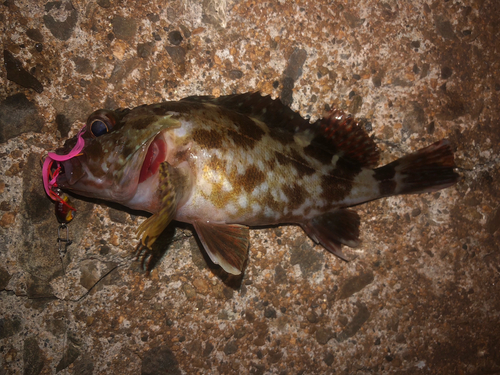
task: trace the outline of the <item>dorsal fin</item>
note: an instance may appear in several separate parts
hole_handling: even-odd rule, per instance
[[[379,152],[374,142],[360,126],[355,119],[336,109],[332,110],[323,118],[312,124],[285,105],[278,99],[273,99],[269,96],[263,96],[259,92],[222,96],[217,98],[209,96],[191,96],[181,100],[200,103],[209,103],[256,119],[264,123],[270,128],[279,128],[293,134],[302,133],[304,140],[311,143],[310,147],[329,156],[324,160],[329,160],[339,152],[341,157],[348,160],[357,165],[365,167],[373,167],[377,165],[379,157]]]
[[[379,158],[379,150],[375,143],[361,127],[355,119],[347,115],[342,111],[337,109],[333,109],[323,118],[316,121],[312,126],[316,135],[320,135],[313,139],[313,143],[317,143],[318,147],[325,148],[332,144],[334,145],[336,150],[331,151],[341,153],[340,157],[347,159],[360,166],[369,168],[374,167],[378,164]],[[321,138],[327,139],[326,143]]]
[[[293,133],[299,132],[308,129],[310,125],[309,121],[301,117],[299,113],[295,112],[285,105],[278,99],[272,99],[270,95],[262,96],[259,91],[251,93],[239,94],[218,97],[206,96],[193,96],[182,99],[182,101],[188,101],[214,104],[222,107],[256,119],[264,123],[270,128],[281,128],[286,129]]]

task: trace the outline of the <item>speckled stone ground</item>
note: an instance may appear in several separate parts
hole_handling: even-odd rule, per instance
[[[493,0],[387,2],[218,0],[173,1],[87,0],[44,2],[37,0],[4,0],[0,6],[0,25],[4,63],[0,72],[0,374],[138,374],[236,374],[500,374],[500,167],[500,2]],[[206,260],[188,226],[173,228],[164,236],[173,242],[148,276],[131,254],[135,246],[134,230],[144,218],[94,202],[75,200],[79,216],[69,225],[73,243],[62,263],[56,246],[57,226],[52,204],[41,186],[40,158],[77,131],[88,114],[98,108],[129,107],[193,95],[221,95],[258,90],[282,99],[303,115],[315,118],[334,105],[367,120],[365,126],[381,148],[383,163],[445,137],[452,141],[462,179],[456,186],[437,193],[380,200],[359,207],[363,244],[358,250],[345,250],[353,260],[347,264],[314,245],[299,228],[289,226],[252,230],[250,258],[243,278],[228,278]]]

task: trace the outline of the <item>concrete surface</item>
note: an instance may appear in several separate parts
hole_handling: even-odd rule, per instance
[[[499,203],[500,101],[500,2],[494,0],[434,1],[310,1],[212,0],[180,1],[84,0],[45,2],[37,0],[4,0],[0,6],[0,26],[4,60],[0,77],[0,374],[182,374],[500,374],[500,214]],[[88,114],[98,108],[130,107],[193,95],[221,95],[258,90],[281,98],[304,116],[316,118],[333,105],[366,119],[365,127],[382,149],[382,163],[446,137],[452,141],[462,180],[455,186],[437,193],[380,200],[359,207],[363,245],[357,250],[344,250],[354,259],[347,264],[314,245],[299,228],[288,226],[252,230],[250,258],[243,278],[228,278],[206,260],[188,226],[173,228],[164,236],[173,242],[165,254],[159,253],[149,276],[131,254],[136,244],[134,230],[144,218],[91,201],[72,200],[80,212],[68,228],[73,242],[62,262],[58,252],[55,208],[42,189],[40,158],[77,132]]]

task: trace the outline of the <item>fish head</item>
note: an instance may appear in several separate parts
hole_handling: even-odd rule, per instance
[[[167,115],[157,115],[144,106],[131,109],[120,109],[115,111],[103,110],[96,111],[90,115],[86,123],[85,132],[81,135],[85,144],[79,154],[64,161],[60,162],[61,170],[56,180],[57,186],[83,196],[115,202],[126,205],[136,194],[140,185],[148,182],[158,169],[159,164],[165,160],[167,146],[162,135],[163,131],[171,128],[178,127],[178,122]],[[76,145],[78,136],[68,140],[62,148],[56,150],[56,154],[63,155],[68,153]]]

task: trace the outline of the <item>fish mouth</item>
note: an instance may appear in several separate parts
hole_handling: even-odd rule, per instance
[[[58,187],[69,190],[84,196],[104,195],[109,199],[116,201],[125,201],[135,194],[137,187],[151,177],[157,174],[161,163],[165,161],[167,148],[166,143],[161,134],[157,134],[153,139],[146,143],[144,148],[131,158],[130,162],[125,165],[122,175],[119,181],[114,178],[111,174],[112,168],[105,173],[102,170],[95,173],[90,168],[89,162],[85,154],[74,157],[59,163],[60,170],[56,180]]]
[[[66,188],[70,189],[81,179],[86,176],[86,172],[84,171],[82,163],[78,157],[74,157],[65,161],[61,161],[59,166],[60,168],[59,173],[57,177],[57,185],[61,188]]]

